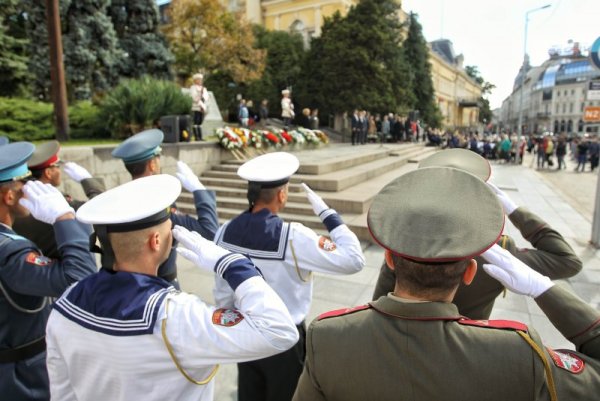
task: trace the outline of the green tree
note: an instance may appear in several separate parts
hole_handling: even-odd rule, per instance
[[[267,99],[269,103],[270,114],[280,115],[280,108],[281,90],[289,87],[294,88],[299,81],[305,55],[303,39],[299,34],[282,31],[269,31],[257,25],[253,27],[256,40],[255,45],[256,49],[263,49],[266,53],[265,69],[261,79],[248,84],[244,97],[255,100],[255,108],[258,108],[259,102],[263,99]]]
[[[128,77],[139,77],[143,75],[149,75],[161,78],[168,79],[172,77],[170,66],[174,59],[167,46],[165,38],[159,31],[159,15],[156,0],[112,0],[108,12],[113,24],[121,49],[125,52],[124,57],[120,65],[121,75]]]
[[[302,78],[298,86],[297,95],[301,103],[314,105],[322,111],[323,115],[348,111],[359,106],[374,112],[398,111],[407,108],[412,102],[412,94],[406,89],[409,78],[403,51],[401,47],[401,25],[398,18],[399,3],[394,0],[363,0],[350,9],[346,17],[342,17],[339,13],[325,19],[321,36],[313,40],[304,65]]]
[[[488,122],[492,121],[493,114],[490,108],[489,100],[487,99],[486,95],[490,94],[492,90],[497,86],[491,83],[486,81],[481,75],[479,71],[477,66],[466,66],[465,71],[469,77],[476,81],[475,82],[481,86],[482,90],[482,95],[479,99],[480,106],[479,119],[480,122]]]
[[[441,114],[435,102],[435,93],[433,85],[431,70],[431,65],[429,61],[429,49],[422,32],[422,27],[418,20],[418,15],[414,13],[410,13],[408,21],[408,31],[406,39],[403,44],[406,58],[410,66],[411,84],[411,89],[416,99],[414,103],[414,109],[419,111],[419,117],[429,125],[437,128],[441,122]]]
[[[120,64],[124,55],[119,48],[113,26],[106,12],[110,0],[60,0],[60,9],[65,71],[69,99],[90,99],[93,94],[106,91],[118,82]],[[34,0],[23,0],[23,5],[27,15],[28,36],[30,41],[30,70],[35,77],[33,83],[35,96],[48,101],[50,92],[50,75],[47,26],[46,21],[45,2]]]
[[[9,96],[22,95],[28,83],[29,77],[27,65],[28,58],[26,53],[27,45],[27,41],[24,29],[24,15],[19,6],[19,0],[0,0],[0,96]]]

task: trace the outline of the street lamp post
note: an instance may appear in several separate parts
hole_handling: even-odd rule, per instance
[[[530,10],[525,13],[524,43],[524,52],[521,82],[519,98],[518,128],[518,143],[520,144],[523,133],[523,98],[524,86],[526,75],[527,44],[529,14],[538,11],[548,8],[552,5],[547,3],[546,5]]]

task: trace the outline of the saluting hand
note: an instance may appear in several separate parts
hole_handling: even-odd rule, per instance
[[[511,291],[519,294],[526,295],[536,298],[555,284],[547,277],[535,271],[522,262],[509,252],[496,244],[481,255],[492,264],[484,264],[483,269],[491,276],[496,279]]]
[[[320,217],[323,212],[329,209],[327,205],[320,196],[318,196],[307,184],[303,183],[301,184],[307,195],[308,199],[311,204],[316,215]]]
[[[39,181],[28,181],[23,188],[25,197],[20,199],[19,203],[30,211],[34,218],[48,224],[54,224],[58,218],[70,213],[75,213],[74,209],[67,202],[63,194],[50,184],[44,184]]]
[[[92,178],[92,175],[83,167],[74,162],[67,162],[64,167],[64,171],[70,178],[79,183],[83,180],[86,179]]]
[[[187,164],[182,161],[177,161],[177,171],[176,176],[181,182],[183,187],[187,190],[192,193],[197,190],[204,190],[205,188],[197,176],[191,169]]]
[[[501,190],[495,185],[489,182],[486,184],[496,193],[497,197],[501,203],[505,212],[507,216],[513,213],[518,207],[514,202],[505,192]]]
[[[186,248],[177,247],[176,250],[180,255],[192,262],[203,270],[213,272],[216,264],[223,257],[232,253],[220,247],[213,242],[202,237],[199,233],[190,231],[184,227],[176,225],[172,230],[174,238]]]

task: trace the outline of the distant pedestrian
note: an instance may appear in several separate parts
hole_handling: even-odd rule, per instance
[[[261,126],[264,127],[266,126],[267,122],[269,116],[268,101],[267,99],[263,99],[261,102],[259,109],[260,123]]]
[[[310,118],[311,128],[311,129],[315,130],[319,129],[319,119],[318,114],[319,112],[317,108],[316,108],[312,110]]]
[[[590,162],[591,171],[593,172],[596,167],[598,167],[599,160],[600,154],[600,143],[599,145],[598,140],[595,136],[589,143],[588,153],[588,157]]]
[[[288,128],[295,115],[293,102],[290,97],[290,90],[285,89],[280,93],[282,93],[281,108],[281,114],[285,129],[289,129]]]
[[[567,148],[565,138],[561,136],[559,138],[557,143],[555,152],[557,157],[558,167],[557,165],[557,170],[560,170],[567,167],[566,166],[564,160],[565,154],[566,156]]]
[[[575,171],[579,171],[584,172],[587,159],[589,146],[586,140],[582,139],[579,143],[577,147],[577,152],[578,154],[577,159],[578,163],[576,169],[575,167]]]
[[[201,126],[208,108],[209,95],[207,89],[203,85],[203,75],[199,73],[192,76],[193,83],[190,89],[190,94],[192,98],[192,106],[191,108],[193,116],[193,120],[192,133],[194,140],[203,141]]]

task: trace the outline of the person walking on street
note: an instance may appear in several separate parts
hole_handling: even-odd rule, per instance
[[[564,159],[565,156],[567,151],[567,145],[564,137],[560,136],[557,143],[555,152],[557,157],[557,170],[566,169],[566,165]]]
[[[193,121],[192,132],[194,140],[203,141],[201,126],[208,108],[209,95],[205,86],[203,86],[203,74],[198,73],[192,76],[193,83],[190,89],[190,94],[192,98],[192,107]]]
[[[575,171],[579,171],[584,172],[585,170],[585,165],[587,161],[588,153],[589,146],[587,140],[584,138],[582,138],[577,146],[577,159],[578,163],[575,169]]]

